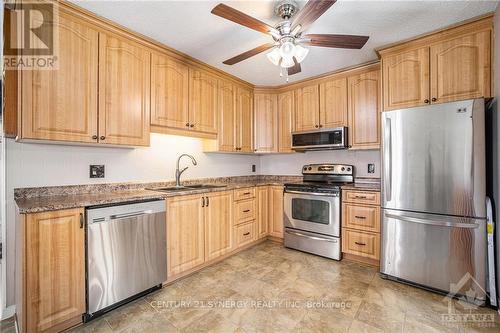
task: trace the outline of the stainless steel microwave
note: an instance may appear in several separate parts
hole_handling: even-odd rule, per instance
[[[317,130],[292,133],[292,149],[298,151],[315,150],[348,149],[348,144],[347,127],[337,127],[339,128]]]

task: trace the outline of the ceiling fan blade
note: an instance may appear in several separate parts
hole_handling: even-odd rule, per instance
[[[293,58],[295,64],[294,65],[294,66],[288,68],[287,67],[288,75],[293,75],[298,73],[301,72],[301,67],[300,62],[299,64],[294,56]]]
[[[236,23],[257,31],[268,34],[274,33],[279,35],[279,32],[274,28],[263,22],[224,4],[219,4],[212,9],[211,13]]]
[[[232,65],[258,54],[267,50],[274,47],[276,45],[273,43],[266,43],[255,48],[238,55],[227,60],[223,62],[224,64],[228,65]]]
[[[300,31],[304,31],[333,5],[337,0],[309,0],[306,4],[298,13],[295,17],[292,24],[291,31],[293,31],[296,27],[300,25]]]
[[[302,37],[304,40],[302,44],[313,46],[327,47],[336,48],[357,49],[361,49],[365,45],[369,38],[368,36],[347,35],[331,34],[307,34]]]

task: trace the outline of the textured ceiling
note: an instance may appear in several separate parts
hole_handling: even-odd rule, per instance
[[[257,85],[280,85],[286,82],[280,77],[278,68],[270,63],[263,53],[237,64],[230,66],[222,64],[224,60],[264,43],[272,41],[270,37],[210,14],[211,9],[221,1],[72,1],[76,4],[111,20],[229,73]],[[309,28],[308,33],[330,33],[368,35],[370,38],[362,50],[349,50],[312,47],[307,57],[302,64],[302,72],[289,78],[291,82],[376,59],[375,48],[427,32],[495,10],[497,2],[491,1],[340,1],[334,5]],[[274,1],[223,1],[224,3],[272,25],[279,21],[273,14]],[[303,6],[306,2],[300,2],[299,6]]]

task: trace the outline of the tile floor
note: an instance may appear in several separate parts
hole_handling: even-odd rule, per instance
[[[132,303],[113,311],[98,319],[75,329],[71,332],[288,332],[500,332],[500,319],[497,312],[486,308],[472,309],[455,300],[446,299],[439,295],[398,283],[381,279],[374,268],[346,261],[338,262],[284,248],[280,245],[270,242],[265,242],[216,264]],[[465,323],[456,322],[461,318],[476,321]],[[463,314],[475,314],[470,317]]]

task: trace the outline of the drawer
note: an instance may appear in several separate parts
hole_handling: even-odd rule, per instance
[[[252,241],[256,240],[256,223],[257,222],[253,221],[252,222],[241,224],[237,226],[234,227],[234,232],[235,245],[236,247],[240,247],[247,244],[252,242]]]
[[[237,201],[243,200],[256,197],[255,196],[255,187],[249,187],[251,188],[246,188],[234,190],[234,200]]]
[[[377,260],[379,260],[380,254],[380,234],[374,233],[364,232],[358,231],[342,228],[342,252],[360,256]]]
[[[342,226],[348,228],[360,230],[365,231],[380,232],[380,207],[376,206],[362,205],[358,205],[347,203],[342,203]]]
[[[342,201],[345,202],[350,202],[354,203],[367,204],[380,205],[380,194],[379,192],[369,191],[355,191],[347,190],[343,192]]]
[[[256,203],[255,199],[249,199],[251,200],[246,200],[237,202],[235,203],[234,218],[234,224],[236,225],[247,221],[256,219]]]

